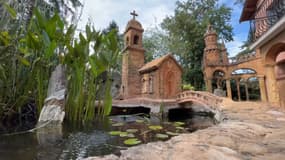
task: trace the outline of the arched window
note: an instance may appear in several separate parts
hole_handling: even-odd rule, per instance
[[[126,37],[126,43],[125,44],[126,46],[129,45],[129,37]]]
[[[149,78],[149,93],[153,93],[153,77],[152,74]]]
[[[139,44],[139,36],[137,35],[134,36],[134,41],[133,41],[135,45]]]
[[[256,74],[256,71],[252,69],[237,69],[235,70],[230,74],[235,75],[249,74]]]
[[[277,79],[281,79],[285,77],[285,51],[282,51],[284,52],[279,53],[277,57],[276,58],[276,65],[277,63],[275,70],[277,77]]]
[[[223,71],[217,70],[213,73],[213,77],[216,78],[220,78],[224,77],[225,73]]]
[[[142,93],[147,93],[148,89],[147,76],[148,75],[144,75],[144,78],[142,78]]]

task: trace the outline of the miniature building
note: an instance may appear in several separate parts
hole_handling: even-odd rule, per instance
[[[171,54],[169,54],[145,64],[144,59],[145,59],[144,54],[145,50],[144,50],[142,42],[143,31],[142,25],[134,17],[138,15],[134,12],[132,12],[133,18],[128,23],[126,29],[124,33],[125,49],[123,50],[122,67],[122,80],[121,95],[123,99],[143,97],[155,98],[159,99],[174,98],[181,90],[181,84],[182,68],[173,57]]]
[[[208,92],[213,92],[214,88],[221,88],[226,90],[229,98],[240,100],[250,100],[251,96],[250,92],[255,89],[259,89],[260,97],[261,101],[269,102],[274,105],[285,107],[285,27],[285,8],[284,10],[285,0],[245,0],[244,7],[241,15],[240,22],[251,20],[252,29],[252,43],[249,48],[255,51],[253,52],[239,57],[227,58],[226,51],[223,46],[217,43],[217,35],[211,26],[209,26],[205,35],[205,41],[206,47],[204,51],[204,55],[203,70],[206,84]],[[233,93],[234,89],[237,93]],[[254,85],[251,83],[256,82]]]

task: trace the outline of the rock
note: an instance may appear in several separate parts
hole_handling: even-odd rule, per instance
[[[110,155],[109,155],[102,157],[92,157],[86,158],[83,160],[116,160],[120,159],[116,156],[112,154]]]
[[[183,160],[187,159],[204,160],[235,160],[248,159],[257,160],[262,159],[271,160],[284,159],[285,155],[285,123],[276,119],[276,115],[280,116],[284,114],[283,112],[271,112],[267,113],[268,109],[264,103],[236,102],[227,101],[225,104],[226,108],[224,108],[223,113],[224,117],[227,117],[227,120],[221,121],[218,125],[194,132],[190,134],[183,134],[176,136],[165,142],[154,142],[133,147],[123,151],[119,157],[114,157],[114,159],[119,160]],[[107,157],[99,158],[98,159],[106,160]],[[265,127],[269,125],[274,127]]]
[[[58,65],[52,73],[51,77],[50,77],[48,90],[47,97],[45,100],[45,103],[41,112],[40,115],[37,126],[40,126],[44,124],[50,123],[57,124],[61,124],[63,121],[65,115],[64,106],[65,98],[65,94],[67,87],[67,82],[65,74],[65,70],[64,66],[60,65]]]
[[[226,97],[226,92],[223,90],[219,88],[218,88],[214,90],[214,95],[221,97]]]
[[[244,153],[255,155],[263,154],[266,153],[267,149],[264,147],[258,144],[250,143],[244,143],[240,145],[239,148],[239,152]]]
[[[216,145],[217,146],[221,146],[229,148],[235,148],[236,144],[232,138],[226,136],[218,135],[216,136],[215,136],[209,140],[210,144]]]
[[[265,113],[271,114],[276,116],[280,116],[284,115],[284,113],[272,110],[270,110]]]

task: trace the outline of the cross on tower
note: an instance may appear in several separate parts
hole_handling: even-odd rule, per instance
[[[131,11],[130,15],[134,16],[133,17],[134,20],[137,15],[138,17],[138,15],[135,11],[134,9],[132,13]]]

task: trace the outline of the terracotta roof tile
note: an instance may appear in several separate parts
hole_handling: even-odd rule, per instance
[[[240,17],[240,22],[241,22],[254,19],[254,14],[256,11],[256,7],[258,0],[246,0],[244,3],[243,9]]]
[[[168,55],[165,55],[150,62],[145,64],[142,68],[139,69],[139,72],[142,73],[154,70],[158,68],[159,68],[159,67],[162,63],[162,62],[168,58],[172,58],[174,60],[181,70],[182,70],[181,66],[177,63],[175,59],[171,54],[166,54]]]

